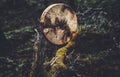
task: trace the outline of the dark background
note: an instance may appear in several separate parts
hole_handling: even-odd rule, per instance
[[[62,72],[59,76],[64,77],[120,77],[120,1],[118,0],[59,0],[61,1],[55,0],[0,0],[0,77],[28,77],[33,59],[33,45],[36,38],[36,34],[34,30],[36,28],[40,29],[40,25],[39,20],[40,16],[46,7],[51,4],[60,2],[65,3],[72,7],[72,9],[76,12],[78,19],[78,23],[79,25],[87,29],[83,30],[81,34],[76,41],[77,42],[75,46],[69,50],[69,51],[66,56],[65,60],[65,64],[67,65],[69,69],[66,73]],[[59,47],[48,42],[40,32],[40,40],[41,38],[40,45],[41,51],[39,52],[43,52],[41,56],[41,58],[38,64],[39,67],[44,61],[48,61],[54,56],[55,52]],[[43,75],[40,68],[36,68],[35,75],[35,77],[39,77]]]

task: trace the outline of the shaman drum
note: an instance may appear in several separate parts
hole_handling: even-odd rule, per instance
[[[77,18],[76,14],[72,9],[71,7],[65,4],[61,3],[56,3],[58,4],[53,4],[47,7],[42,14],[40,18],[40,22],[42,27],[43,33],[48,40],[52,43],[58,45],[67,44],[65,43],[69,42],[75,33],[77,29]]]

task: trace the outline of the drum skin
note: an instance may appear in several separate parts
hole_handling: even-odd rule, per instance
[[[72,9],[71,7],[66,4],[60,3],[56,3],[58,4],[53,4],[47,7],[42,14],[40,18],[40,23],[42,27],[42,31],[45,36],[50,42],[54,44],[59,45],[65,44],[69,42],[75,33],[77,29],[77,18],[76,14]]]

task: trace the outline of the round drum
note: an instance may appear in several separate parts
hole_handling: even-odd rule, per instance
[[[47,7],[42,14],[40,18],[40,22],[42,27],[43,32],[46,38],[52,43],[58,45],[67,44],[65,43],[69,42],[75,33],[77,29],[77,18],[76,14],[72,9],[71,7],[65,4],[61,3],[56,3],[58,4],[54,4]]]

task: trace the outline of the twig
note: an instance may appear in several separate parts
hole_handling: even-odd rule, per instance
[[[31,77],[32,77],[34,72],[37,65],[38,57],[39,45],[40,37],[39,39],[40,36],[38,31],[37,30],[36,28],[35,31],[37,33],[37,37],[33,47],[34,51],[34,61],[31,67],[30,76]]]

